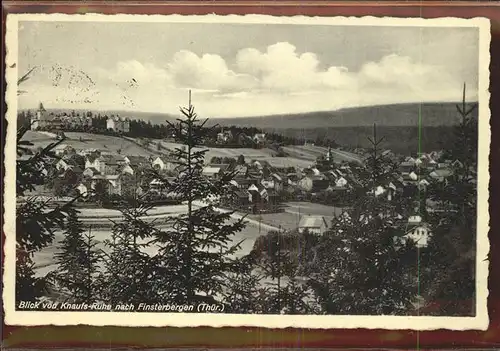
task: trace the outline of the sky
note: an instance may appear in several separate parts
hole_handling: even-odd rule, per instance
[[[19,76],[34,67],[31,78],[19,88],[25,92],[19,97],[19,108],[35,108],[41,101],[46,108],[59,108],[177,113],[179,106],[188,104],[188,90],[192,90],[192,99],[198,113],[210,117],[231,117],[323,111],[349,107],[412,102],[444,102],[461,100],[463,83],[467,84],[468,99],[477,100],[478,68],[478,28],[349,26],[273,24],[228,24],[206,23],[32,22],[19,22]]]

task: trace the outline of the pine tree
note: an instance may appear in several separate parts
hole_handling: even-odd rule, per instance
[[[60,140],[39,150],[27,160],[17,160],[16,171],[16,196],[25,198],[16,208],[16,301],[33,301],[47,294],[50,287],[50,281],[44,277],[35,276],[33,257],[34,253],[49,245],[53,240],[55,231],[64,227],[65,220],[73,206],[73,200],[63,205],[59,205],[54,208],[50,208],[50,199],[42,201],[35,196],[25,196],[39,186],[43,186],[46,181],[45,173],[49,164],[56,158],[52,150],[64,140]],[[17,154],[22,155],[32,144],[22,139],[28,129],[24,127],[20,127],[17,134]]]
[[[78,218],[77,211],[71,211],[68,217],[64,234],[64,238],[61,242],[60,250],[55,256],[58,267],[52,274],[53,278],[67,295],[72,302],[79,303],[92,303],[98,299],[99,287],[96,280],[99,267],[98,266],[101,260],[101,253],[96,247],[96,242],[91,233],[91,229],[85,230],[82,223]]]
[[[143,204],[137,199],[128,199],[122,203],[120,210],[124,219],[113,223],[111,239],[104,241],[110,252],[105,258],[105,268],[101,279],[105,284],[103,291],[103,300],[114,305],[121,303],[148,303],[157,302],[159,288],[156,283],[162,280],[155,275],[155,266],[153,257],[148,251],[151,247],[151,241],[153,234],[157,231],[152,223],[148,223],[141,218],[151,210],[152,206]]]
[[[331,228],[327,232],[316,249],[315,272],[309,281],[325,314],[355,314],[362,315],[407,314],[417,294],[416,282],[415,247],[411,240],[395,240],[404,235],[404,229],[398,220],[407,207],[406,201],[400,198],[390,201],[382,194],[377,195],[376,189],[380,186],[385,186],[396,177],[394,164],[379,152],[379,146],[383,139],[378,139],[374,127],[374,137],[369,139],[372,145],[371,153],[364,165],[354,169],[356,179],[355,202],[350,210],[333,219]]]
[[[438,309],[432,312],[439,315],[458,315],[462,314],[473,315],[475,303],[469,301],[475,298],[475,261],[476,257],[477,179],[478,125],[477,116],[473,115],[478,105],[474,104],[468,106],[466,102],[465,88],[464,84],[462,104],[456,106],[461,121],[455,128],[455,136],[454,141],[449,150],[444,153],[443,158],[454,162],[451,168],[453,174],[442,182],[434,181],[429,188],[430,198],[441,205],[442,211],[429,214],[433,234],[429,243],[428,251],[422,255],[422,285],[425,292],[424,296],[428,304],[435,303],[439,305]]]
[[[227,273],[233,270],[235,266],[234,254],[240,245],[233,243],[234,234],[244,228],[243,219],[231,221],[232,212],[225,212],[217,209],[220,198],[231,192],[230,180],[234,177],[232,173],[224,173],[216,180],[209,179],[203,175],[204,161],[206,150],[195,148],[203,142],[210,130],[204,127],[206,120],[200,124],[190,99],[188,108],[180,108],[184,119],[179,119],[177,124],[170,124],[177,141],[184,145],[175,150],[173,154],[177,161],[177,176],[169,185],[170,191],[179,195],[187,205],[187,213],[179,215],[171,221],[171,228],[157,233],[156,242],[160,248],[157,256],[158,268],[158,275],[164,282],[163,300],[181,303],[194,303],[198,301],[212,301],[222,295],[227,284]]]

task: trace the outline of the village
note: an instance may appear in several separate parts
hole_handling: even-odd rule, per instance
[[[234,176],[230,183],[236,196],[222,204],[227,210],[234,210],[250,219],[280,228],[306,230],[313,233],[322,234],[327,230],[333,218],[341,214],[353,204],[353,191],[358,181],[353,170],[365,161],[361,150],[357,156],[339,160],[336,154],[340,152],[329,147],[315,161],[296,164],[287,163],[280,157],[246,159],[243,153],[237,157],[226,157],[214,156],[206,159],[203,174],[207,177],[215,180],[230,171]],[[177,205],[179,201],[176,195],[165,188],[165,181],[176,177],[177,162],[171,149],[163,150],[162,154],[139,155],[92,148],[76,148],[64,141],[55,147],[56,161],[43,171],[50,180],[38,194],[63,198],[78,196],[78,205],[85,207],[113,207],[113,199],[140,196],[156,206]],[[390,201],[398,197],[414,197],[418,194],[424,194],[431,183],[445,184],[459,161],[443,160],[442,152],[437,151],[411,156],[396,155],[390,150],[383,150],[382,155],[397,164],[398,178],[385,184],[381,184],[373,191],[375,196],[381,196]],[[40,107],[32,117],[31,130],[39,130],[58,139],[65,131],[92,126],[92,119],[69,113],[55,115],[46,111],[40,103]],[[408,236],[413,238],[419,246],[425,247],[432,230],[419,214],[418,203],[415,209],[415,215],[408,218],[400,218]],[[106,130],[120,135],[130,131],[130,119],[112,115],[106,119]],[[222,129],[211,142],[223,150],[225,145],[234,143],[235,138],[229,129]],[[258,147],[264,147],[269,143],[264,132],[246,137]],[[426,211],[440,211],[439,204],[426,200]],[[312,204],[321,206],[321,211],[301,210]],[[153,170],[161,179],[153,177],[147,170]],[[19,156],[20,160],[32,157],[28,154]]]

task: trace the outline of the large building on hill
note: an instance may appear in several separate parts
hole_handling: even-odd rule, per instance
[[[41,129],[50,128],[52,124],[52,116],[46,110],[41,102],[40,101],[39,107],[35,112],[35,113],[31,118],[31,130],[37,130]]]
[[[92,118],[88,116],[76,114],[69,114],[65,113],[55,114],[46,110],[40,101],[39,107],[31,118],[31,130],[48,130],[52,131],[65,130],[70,130],[76,128],[88,128],[92,127]]]
[[[107,125],[107,129],[109,129],[117,132],[128,133],[130,130],[130,119],[117,116],[110,116],[112,117],[108,117],[106,127]]]

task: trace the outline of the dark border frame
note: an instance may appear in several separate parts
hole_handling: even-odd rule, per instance
[[[440,1],[406,2],[370,2],[366,1],[346,2],[310,1],[306,2],[278,1],[235,1],[143,2],[117,1],[113,2],[91,1],[82,2],[74,1],[7,1],[2,4],[2,27],[4,37],[7,13],[55,13],[78,14],[92,13],[111,14],[221,14],[246,14],[326,16],[377,16],[434,18],[439,17],[487,17],[491,19],[490,108],[491,143],[490,152],[490,250],[488,311],[490,319],[489,329],[483,332],[475,331],[400,331],[360,329],[352,330],[326,330],[243,328],[152,328],[72,326],[61,327],[49,326],[27,327],[6,326],[2,318],[2,348],[107,348],[155,348],[182,347],[227,349],[260,348],[312,348],[316,349],[337,348],[398,348],[403,349],[426,348],[500,348],[500,238],[498,234],[500,225],[499,209],[500,195],[500,139],[494,137],[500,133],[500,97],[500,3],[488,2],[444,2]],[[5,73],[5,43],[2,47],[2,68]],[[5,116],[2,120],[2,147],[5,140]],[[5,96],[3,96],[2,113],[6,111]],[[3,78],[3,87],[5,92],[6,82]]]

